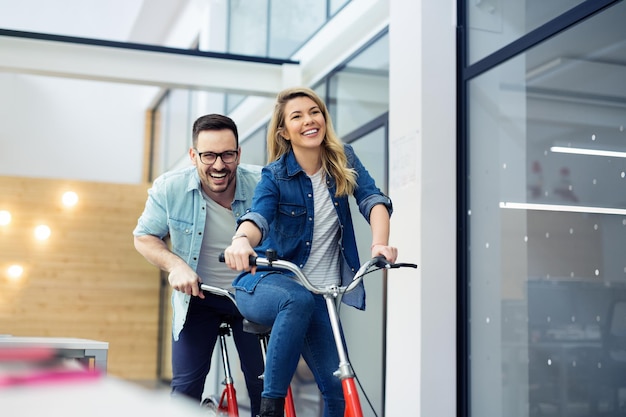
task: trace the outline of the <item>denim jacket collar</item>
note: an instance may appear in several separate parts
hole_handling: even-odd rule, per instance
[[[294,176],[298,174],[298,173],[302,171],[302,167],[300,165],[297,161],[295,155],[292,148],[291,147],[287,154],[286,154],[282,157],[285,158],[287,173],[290,176]]]

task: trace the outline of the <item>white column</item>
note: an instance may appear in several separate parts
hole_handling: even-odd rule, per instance
[[[390,0],[390,192],[395,211],[392,220],[392,242],[399,247],[399,261],[419,263],[418,271],[400,270],[391,272],[388,284],[386,416],[456,416],[456,121],[455,2]]]

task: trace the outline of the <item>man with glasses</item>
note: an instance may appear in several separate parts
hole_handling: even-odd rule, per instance
[[[157,178],[148,192],[148,198],[143,212],[133,233],[135,247],[148,261],[167,273],[169,283],[173,290],[172,394],[188,396],[200,402],[222,319],[229,316],[234,341],[238,351],[251,403],[251,416],[258,414],[262,387],[263,360],[257,336],[242,331],[242,317],[229,299],[220,296],[202,292],[199,287],[200,282],[232,291],[233,271],[218,260],[219,254],[230,245],[235,228],[235,221],[250,206],[256,185],[260,178],[261,167],[240,164],[241,149],[238,144],[238,132],[235,124],[228,116],[209,114],[199,118],[193,123],[192,146],[189,151],[192,166],[165,173]]]

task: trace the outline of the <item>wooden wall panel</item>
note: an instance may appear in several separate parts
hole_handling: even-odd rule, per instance
[[[12,223],[0,227],[0,334],[11,334],[17,336],[48,336],[85,338],[109,342],[108,373],[122,378],[137,380],[152,380],[156,378],[157,362],[159,307],[159,271],[134,250],[132,232],[146,200],[148,185],[133,185],[12,177],[0,177],[0,210],[9,210],[12,215]],[[51,237],[46,241],[36,241],[33,231],[37,224],[47,224],[51,229]],[[61,203],[62,194],[69,190],[75,191],[79,197],[78,205],[66,209]],[[22,264],[25,274],[18,280],[8,279],[7,270],[11,264]]]

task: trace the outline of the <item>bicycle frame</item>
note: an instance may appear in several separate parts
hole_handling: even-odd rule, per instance
[[[325,299],[339,360],[338,370],[333,374],[341,380],[345,401],[345,417],[363,417],[358,391],[355,382],[355,375],[352,367],[348,359],[347,353],[342,341],[339,318],[336,300],[340,295],[352,291],[362,280],[366,274],[376,269],[385,269],[405,267],[417,268],[416,264],[401,263],[391,264],[382,256],[373,258],[362,265],[349,285],[345,286],[331,286],[324,288],[319,288],[313,285],[303,273],[298,266],[288,261],[277,259],[275,251],[267,250],[265,258],[259,257],[251,257],[250,264],[260,266],[268,266],[289,271],[295,274],[295,276],[305,288],[314,293],[323,295]]]
[[[220,328],[220,342],[224,372],[225,375],[224,382],[225,387],[218,402],[215,404],[216,408],[216,413],[218,416],[223,415],[230,417],[238,417],[238,405],[236,397],[236,391],[234,387],[234,381],[230,369],[230,365],[225,336],[230,333],[230,327],[226,324]],[[234,296],[227,290],[217,287],[201,284],[200,288],[205,291],[228,298],[237,306]],[[291,386],[289,386],[285,401],[285,417],[296,417],[296,413]],[[269,334],[258,334],[260,344],[264,362],[265,363]]]

